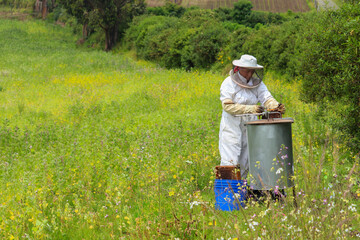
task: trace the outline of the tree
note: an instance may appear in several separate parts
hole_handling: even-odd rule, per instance
[[[82,35],[84,40],[88,37],[88,23],[89,25],[88,13],[92,10],[89,1],[85,0],[80,0],[82,1],[76,0],[60,0],[61,3],[68,13],[76,18],[79,23],[83,25],[82,31]]]
[[[105,50],[107,51],[111,50],[119,39],[119,32],[124,30],[133,17],[134,16],[142,14],[145,10],[145,5],[144,0],[60,0],[64,5],[70,14],[76,17],[83,24],[89,24],[100,27],[104,31],[105,37]]]
[[[246,24],[247,20],[251,13],[251,10],[253,7],[252,3],[248,0],[239,0],[238,2],[234,3],[234,7],[232,12],[231,13],[232,20],[240,24]]]
[[[43,0],[42,3],[42,19],[45,19],[48,11],[47,10],[47,0]]]

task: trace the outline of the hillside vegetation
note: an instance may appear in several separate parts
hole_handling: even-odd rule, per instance
[[[310,9],[306,0],[251,0],[252,5],[253,3],[254,9],[252,10],[258,11],[281,12],[293,11],[294,12],[305,12],[310,10]],[[183,7],[190,7],[197,6],[201,8],[207,9],[226,8],[232,8],[238,0],[223,0],[225,1],[217,0],[175,0],[170,2],[172,2],[177,4]],[[162,0],[146,0],[147,5],[150,7],[156,7],[165,5],[166,1]]]
[[[292,190],[287,190],[288,196],[283,203],[248,204],[245,209],[229,213],[214,210],[213,169],[220,161],[218,151],[218,129],[221,112],[219,88],[224,76],[207,71],[186,71],[179,69],[168,70],[142,60],[134,61],[127,52],[106,52],[75,47],[76,38],[70,28],[39,21],[21,21],[0,19],[0,51],[2,55],[0,63],[0,176],[0,237],[6,239],[247,239],[320,239],[346,239],[359,236],[359,159],[346,148],[328,125],[316,120],[317,105],[301,103],[299,96],[300,83],[296,81],[289,83],[271,73],[267,74],[264,81],[277,99],[287,106],[287,116],[294,118],[293,130],[294,160],[297,209],[293,203]]]

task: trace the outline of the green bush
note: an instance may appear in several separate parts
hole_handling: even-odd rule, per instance
[[[163,66],[171,68],[174,67],[179,67],[187,69],[196,68],[208,68],[216,61],[219,51],[227,42],[229,35],[229,31],[223,28],[219,21],[214,19],[214,12],[210,10],[195,9],[185,13],[181,18],[158,16],[145,16],[137,18],[131,25],[125,35],[125,42],[129,43],[134,42],[130,47],[134,48],[138,56],[148,60],[153,60],[158,62]]]
[[[301,32],[304,25],[304,22],[308,20],[293,19],[280,25],[270,25],[268,26],[258,23],[255,29],[253,28],[242,26],[232,33],[230,39],[230,43],[226,47],[225,55],[232,59],[238,58],[243,54],[247,53],[256,56],[259,62],[268,69],[274,70],[282,74],[286,74],[290,77],[295,77],[300,73],[301,63],[300,46],[303,40]]]
[[[244,25],[241,25],[237,23],[228,21],[226,21],[222,22],[222,24],[223,28],[227,29],[229,32],[233,32],[238,29],[242,27]]]
[[[191,36],[189,43],[186,47],[182,55],[182,66],[188,69],[193,67],[200,68],[210,68],[216,61],[218,54],[223,46],[227,43],[229,36],[229,32],[224,29],[218,22],[214,21],[212,22],[208,22],[200,27],[196,33]]]
[[[261,28],[257,31],[253,31],[246,39],[241,50],[245,53],[246,53],[250,54],[257,57],[259,63],[260,63],[268,68],[271,63],[271,58],[270,54],[273,43],[277,38],[280,27],[278,26],[269,26],[271,27]]]
[[[143,42],[145,43],[143,49],[138,52],[146,59],[158,61],[161,61],[162,57],[168,53],[170,49],[169,43],[167,40],[174,32],[173,28],[176,24],[176,21],[170,21],[174,19],[168,18],[166,22],[160,22],[157,24],[149,27],[146,35]]]
[[[294,20],[286,22],[280,26],[273,26],[269,28],[273,33],[277,35],[273,41],[270,49],[269,56],[269,68],[277,71],[282,74],[285,74],[292,78],[300,74],[301,69],[300,65],[301,63],[300,46],[303,42],[302,33],[304,25],[308,25],[304,23],[310,19],[305,19],[303,20]]]
[[[209,21],[217,20],[217,16],[215,12],[209,9],[203,9],[195,8],[185,12],[181,19],[180,19],[182,23],[187,25],[187,27],[198,27]]]
[[[283,16],[279,14],[275,13],[267,12],[253,11],[245,18],[244,25],[254,28],[259,23],[264,25],[271,24],[280,24],[286,21],[287,19]]]
[[[247,23],[246,19],[248,18],[251,13],[251,9],[253,8],[251,1],[247,0],[239,0],[238,2],[234,3],[234,7],[232,12],[231,13],[232,20],[240,24],[245,24]]]
[[[225,56],[227,56],[228,57],[224,60],[230,62],[230,60],[236,59],[240,58],[241,55],[245,54],[243,47],[244,44],[247,40],[254,30],[248,27],[246,27],[242,25],[239,25],[241,26],[230,35],[229,44],[226,46],[225,51]]]
[[[327,109],[332,109],[337,117],[333,124],[350,138],[351,145],[356,151],[360,151],[360,123],[359,119],[360,105],[360,67],[359,60],[360,48],[359,44],[360,40],[360,27],[359,23],[360,15],[360,4],[345,4],[337,11],[328,11],[317,15],[316,21],[313,21],[311,30],[306,31],[304,35],[304,41],[302,65],[303,73],[303,96],[305,100],[320,103]],[[327,112],[324,117],[329,120]],[[338,106],[338,108],[331,107]]]
[[[192,28],[188,28],[185,26],[181,27],[180,28],[181,24],[178,24],[179,28],[169,37],[168,42],[170,46],[169,51],[168,53],[164,55],[162,59],[160,64],[165,67],[170,68],[181,68],[185,63],[182,62],[182,57],[186,51],[186,47],[188,46],[191,39],[191,37],[196,31],[197,30]]]
[[[214,9],[215,15],[216,13],[216,18],[223,22],[228,21],[232,21],[232,19],[231,12],[233,11],[232,8],[216,8],[218,9]]]
[[[177,22],[177,18],[161,16],[150,16],[152,17],[143,18],[143,21],[139,21],[138,24],[134,24],[130,26],[129,30],[126,35],[126,42],[134,41],[136,51],[138,56],[150,60],[155,60],[159,61],[163,55],[167,52],[169,48],[166,40],[173,31],[172,28],[174,28]]]
[[[165,16],[180,17],[184,14],[186,10],[185,8],[174,3],[168,2],[163,6],[157,7],[149,7],[146,9],[146,13],[150,15]]]
[[[125,34],[125,41],[126,45],[129,49],[133,48],[137,50],[142,48],[145,46],[143,42],[144,39],[147,33],[149,27],[161,22],[164,21],[165,17],[161,16],[150,16],[152,17],[145,16],[135,17],[134,19],[127,30]]]

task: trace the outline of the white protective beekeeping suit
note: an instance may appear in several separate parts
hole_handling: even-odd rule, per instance
[[[256,110],[260,107],[256,104],[259,103],[267,108],[272,108],[277,107],[279,103],[274,99],[261,79],[252,77],[249,82],[237,72],[235,74],[233,70],[230,71],[230,76],[225,79],[220,88],[220,98],[223,108],[222,117],[220,125],[219,142],[219,149],[221,157],[221,166],[237,165],[240,166],[241,175],[244,180],[247,176],[248,170],[248,154],[246,128],[245,123],[250,121],[257,120],[256,116],[251,114],[256,112]],[[251,69],[262,68],[262,65],[257,65],[256,58],[249,55],[243,55],[240,60],[234,60],[232,65]],[[243,116],[238,116],[242,114],[246,114]]]

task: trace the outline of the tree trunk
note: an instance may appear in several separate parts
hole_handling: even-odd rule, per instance
[[[41,4],[43,4],[39,1],[41,0],[36,0],[35,7],[34,11],[38,14],[39,14],[41,9]]]
[[[88,23],[86,20],[83,24],[82,33],[83,40],[87,39],[88,35]]]
[[[42,19],[45,19],[47,14],[47,0],[43,0],[42,3]]]
[[[116,22],[115,26],[114,26],[109,29],[105,29],[105,51],[110,51],[115,45],[118,39],[118,25]]]
[[[107,51],[111,50],[111,44],[110,35],[110,31],[109,29],[105,29],[105,51]]]

